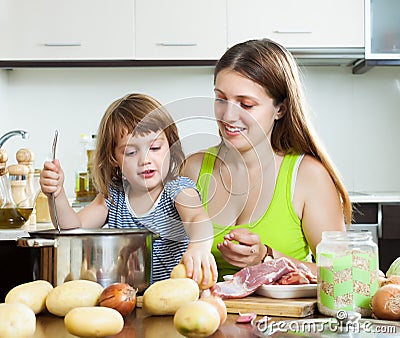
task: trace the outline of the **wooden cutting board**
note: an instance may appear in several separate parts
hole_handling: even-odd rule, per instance
[[[228,313],[242,313],[253,312],[259,315],[281,316],[288,317],[305,317],[314,314],[317,308],[317,302],[316,298],[278,299],[270,298],[254,295],[256,296],[250,296],[240,299],[228,299],[224,300],[227,307]]]
[[[259,315],[281,316],[286,317],[297,317],[299,318],[308,316],[314,314],[317,308],[317,302],[316,298],[307,298],[285,299],[276,299],[259,296],[250,296],[240,299],[228,299],[224,300],[228,313],[244,313],[253,312]],[[137,297],[137,302],[136,306],[142,307],[142,296]]]

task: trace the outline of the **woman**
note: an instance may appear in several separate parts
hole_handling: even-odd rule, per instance
[[[327,155],[318,143],[307,120],[304,100],[297,66],[291,54],[284,48],[270,39],[246,41],[231,47],[217,63],[214,74],[215,112],[222,140],[219,146],[192,155],[187,160],[183,174],[195,181],[202,195],[202,200],[213,222],[215,238],[212,251],[216,258],[220,278],[226,274],[231,274],[246,266],[259,264],[269,256],[276,258],[284,256],[290,258],[296,265],[303,261],[315,274],[316,270],[312,257],[324,231],[328,230],[345,231],[345,225],[351,221],[351,204],[345,188]]]

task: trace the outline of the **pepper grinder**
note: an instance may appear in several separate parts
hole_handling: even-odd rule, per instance
[[[23,201],[27,199],[26,190],[27,180],[26,178],[28,174],[28,168],[23,165],[12,164],[8,166],[8,171],[10,179],[12,193],[12,197],[15,203],[18,204]]]
[[[22,148],[17,151],[16,155],[16,159],[19,165],[23,165],[27,167],[28,171],[27,177],[26,196],[30,196],[35,193],[34,182],[34,171],[33,167],[34,159],[34,154],[31,150],[24,148]]]
[[[33,165],[34,161],[34,153],[30,149],[22,148],[17,151],[16,155],[16,159],[19,165],[27,166],[26,167],[28,171],[26,182],[25,193],[27,197],[34,196],[35,192],[34,171]],[[36,225],[36,209],[34,205],[32,213],[29,220],[29,225]]]

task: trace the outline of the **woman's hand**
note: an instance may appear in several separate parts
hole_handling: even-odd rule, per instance
[[[216,282],[218,277],[218,273],[216,263],[214,257],[209,250],[208,245],[201,243],[189,243],[187,251],[183,254],[181,262],[185,265],[187,277],[192,278],[195,282],[199,283],[202,278],[202,285],[207,286],[211,281]]]
[[[217,246],[221,253],[224,260],[233,265],[241,268],[253,265],[260,264],[267,252],[267,248],[261,243],[259,236],[244,228],[239,228],[231,231],[224,237],[224,241],[222,243],[218,243]]]
[[[40,175],[40,181],[41,189],[44,194],[49,197],[54,193],[54,196],[57,197],[60,193],[63,187],[64,179],[64,173],[60,165],[59,160],[55,160],[54,163],[50,161],[46,161]]]

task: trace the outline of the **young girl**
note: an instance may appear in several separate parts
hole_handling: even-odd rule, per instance
[[[109,228],[146,228],[160,235],[153,245],[153,282],[168,278],[173,267],[181,261],[185,264],[188,276],[198,282],[203,274],[203,285],[217,278],[217,268],[211,249],[213,238],[213,228],[202,205],[195,183],[186,177],[179,176],[180,167],[185,158],[179,138],[177,128],[171,116],[154,98],[140,94],[129,94],[113,102],[106,111],[99,125],[94,162],[94,182],[99,194],[92,202],[77,213],[70,206],[63,187],[64,175],[58,159],[54,163],[46,161],[40,177],[41,190],[48,196],[54,194],[60,227],[64,229],[81,227],[86,228],[101,228],[107,223]],[[54,225],[54,214],[52,218]]]

